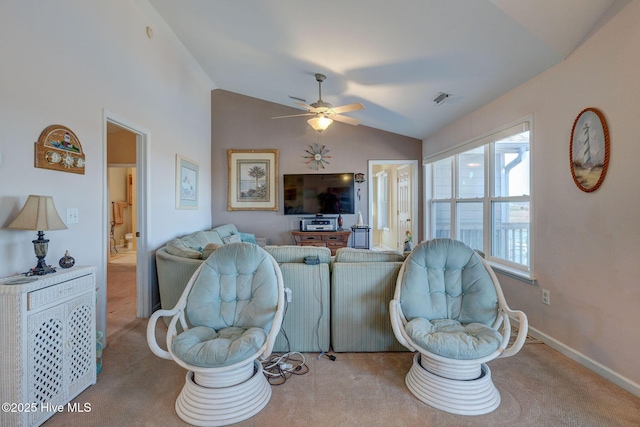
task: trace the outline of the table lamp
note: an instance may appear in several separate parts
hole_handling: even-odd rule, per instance
[[[51,196],[47,196],[29,195],[29,196],[24,206],[16,218],[9,224],[8,229],[29,230],[37,231],[38,238],[32,241],[34,245],[34,249],[38,262],[36,267],[31,269],[26,275],[44,275],[50,273],[55,272],[55,268],[46,265],[45,259],[48,249],[48,244],[49,240],[44,238],[44,231],[68,229],[58,214]]]

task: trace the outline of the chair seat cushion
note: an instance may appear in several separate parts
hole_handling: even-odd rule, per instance
[[[189,364],[202,367],[218,367],[230,365],[247,359],[258,351],[266,341],[267,333],[262,328],[252,327],[248,329],[237,327],[228,327],[217,331],[211,328],[203,326],[196,326],[178,335],[172,345],[173,354],[178,358]]]
[[[415,318],[406,324],[405,329],[407,333],[418,346],[434,354],[455,359],[468,360],[480,358],[490,354],[498,349],[502,341],[502,336],[497,330],[479,323],[462,324],[456,320],[448,319],[429,320],[422,318]]]

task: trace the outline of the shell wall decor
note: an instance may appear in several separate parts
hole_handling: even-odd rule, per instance
[[[35,152],[34,167],[41,168],[80,174],[85,174],[85,156],[78,138],[72,130],[62,125],[52,125],[44,129],[35,145]]]

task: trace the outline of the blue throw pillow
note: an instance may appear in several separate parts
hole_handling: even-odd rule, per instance
[[[240,232],[241,241],[250,243],[257,244],[257,242],[254,234],[248,233],[244,233]]]

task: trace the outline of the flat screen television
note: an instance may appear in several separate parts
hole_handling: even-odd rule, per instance
[[[324,174],[284,174],[284,215],[349,214],[354,214],[354,173],[328,173]]]

